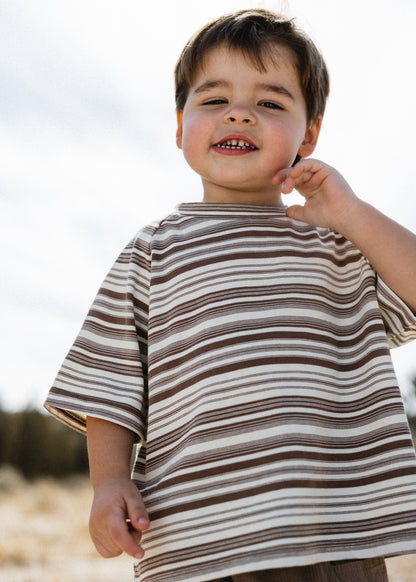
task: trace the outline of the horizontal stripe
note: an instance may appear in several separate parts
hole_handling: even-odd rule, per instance
[[[290,220],[283,208],[186,203],[166,218],[142,229],[123,251],[108,274],[45,402],[49,411],[74,428],[85,432],[85,417],[91,414],[131,429],[141,442],[133,476],[151,516],[151,528],[142,535],[146,556],[135,568],[139,582],[200,582],[254,569],[286,567],[326,560],[355,559],[416,550],[416,459],[388,348],[416,338],[416,317],[378,277],[368,262],[352,244],[337,233]]]

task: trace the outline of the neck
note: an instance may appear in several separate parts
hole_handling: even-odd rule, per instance
[[[210,203],[226,203],[254,205],[275,206],[283,206],[280,191],[276,189],[272,192],[253,192],[249,191],[247,192],[227,190],[216,190],[214,191],[210,189],[209,191],[204,190],[203,202]]]

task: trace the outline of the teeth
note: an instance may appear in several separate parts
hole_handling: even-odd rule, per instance
[[[224,142],[216,144],[217,147],[219,147],[227,149],[246,149],[255,150],[256,148],[243,140],[231,139],[233,140],[228,140]]]

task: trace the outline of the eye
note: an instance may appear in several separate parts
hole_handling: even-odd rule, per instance
[[[279,110],[283,110],[283,107],[282,107],[276,103],[267,101],[263,101],[265,102],[260,102],[259,105],[266,108],[271,109]]]
[[[212,99],[203,103],[203,105],[219,105],[227,103],[228,102],[224,99],[219,98],[215,99]]]

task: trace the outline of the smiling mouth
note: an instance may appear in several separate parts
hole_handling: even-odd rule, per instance
[[[214,147],[218,147],[223,149],[240,150],[249,150],[254,151],[258,149],[254,146],[243,140],[231,139],[220,143],[214,144]]]

